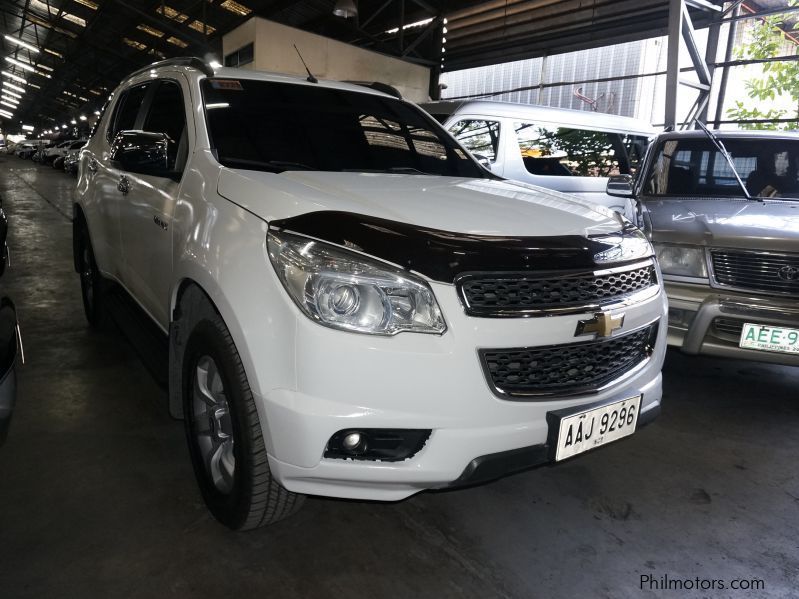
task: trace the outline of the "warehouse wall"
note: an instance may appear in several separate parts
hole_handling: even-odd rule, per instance
[[[254,43],[254,62],[249,64],[246,68],[305,76],[305,70],[292,45],[296,44],[314,75],[321,79],[379,81],[393,85],[408,99],[419,102],[427,100],[430,74],[428,68],[270,21],[256,16],[223,37],[223,56],[227,55],[250,43]]]

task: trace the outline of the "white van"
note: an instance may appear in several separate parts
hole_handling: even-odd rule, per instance
[[[645,122],[632,118],[593,112],[514,103],[479,100],[475,101],[444,101],[421,104],[424,109],[445,126],[455,138],[496,174],[500,176],[583,197],[622,213],[632,219],[635,209],[629,199],[607,196],[606,189],[609,175],[633,174],[657,130]]]

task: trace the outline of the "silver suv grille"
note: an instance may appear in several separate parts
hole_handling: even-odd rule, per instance
[[[711,258],[714,278],[717,285],[746,290],[751,290],[766,293],[775,293],[799,295],[799,255],[780,254],[726,250],[711,250]]]
[[[590,272],[564,273],[527,273],[523,272],[493,273],[471,273],[462,275],[456,282],[458,292],[467,314],[482,317],[507,317],[531,315],[543,313],[582,311],[618,302],[635,293],[658,285],[653,263],[649,261],[620,268]]]

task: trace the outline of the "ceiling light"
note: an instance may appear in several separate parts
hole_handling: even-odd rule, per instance
[[[38,68],[44,69],[50,72],[52,72],[54,69],[48,66],[41,63],[39,63],[35,66]]]
[[[50,54],[63,59],[63,55],[60,53],[56,51],[46,48],[44,48],[44,51]]]
[[[77,121],[73,118],[70,122],[72,125],[76,125],[77,123]]]
[[[0,74],[7,77],[11,79],[22,83],[26,83],[26,80],[23,78],[13,74],[7,71],[0,71]]]
[[[333,12],[335,16],[347,19],[349,18],[356,17],[358,13],[357,7],[354,0],[337,0]]]
[[[0,95],[0,99],[4,100],[13,104],[18,107],[20,101],[12,97],[4,95]]]
[[[2,94],[6,94],[15,98],[20,99],[23,97],[18,93],[4,88],[2,90]]]
[[[94,113],[95,115],[100,116],[101,112],[99,110],[95,110]]]
[[[77,3],[87,7],[93,10],[97,10],[98,8],[98,4],[90,0],[73,0]]]
[[[67,127],[67,125],[66,124],[62,124],[61,129],[66,129]]]
[[[33,66],[30,65],[15,59],[11,57],[5,57],[6,61],[24,70],[32,72],[35,70]]]
[[[13,117],[13,114],[7,111],[0,109],[0,116],[2,116],[10,119],[11,118]]]
[[[22,129],[28,131],[34,131],[34,126],[30,125],[22,125]]]
[[[17,106],[5,100],[0,99],[0,104],[4,105],[13,109],[15,109],[18,107]]]
[[[84,121],[88,120],[86,119],[88,118],[84,115],[80,115],[79,118],[79,120]]]
[[[229,11],[241,16],[245,16],[249,15],[252,11],[251,9],[233,0],[226,0],[220,4],[221,7]]]
[[[39,52],[39,49],[17,38],[15,38],[9,35],[5,35],[4,38],[8,41],[12,43],[25,48],[32,52],[37,53]]]
[[[9,88],[13,90],[15,90],[20,93],[25,93],[26,91],[25,89],[6,81],[2,82],[3,87]]]

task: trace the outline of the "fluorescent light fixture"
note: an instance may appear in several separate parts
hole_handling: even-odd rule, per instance
[[[33,66],[18,60],[11,57],[5,57],[6,61],[22,69],[27,71],[34,72],[35,70]]]
[[[7,106],[13,109],[16,109],[17,107],[17,106],[5,100],[0,100],[0,104]]]
[[[0,93],[13,97],[17,99],[21,99],[23,97],[18,93],[14,92],[9,89],[2,88],[2,90],[0,90]]]
[[[95,110],[94,113],[95,115],[100,116],[101,112],[99,110]]]
[[[16,99],[10,96],[2,95],[0,95],[0,98],[15,105],[16,107],[19,103],[19,100]]]
[[[0,116],[2,116],[11,119],[9,118],[13,118],[13,114],[5,110],[1,109],[0,110]]]
[[[13,80],[16,81],[23,83],[28,83],[25,79],[7,71],[0,71],[0,74]]]
[[[3,87],[12,89],[20,93],[25,93],[26,91],[25,89],[6,81],[2,82]]]
[[[67,125],[66,124],[62,124],[61,128],[64,129],[68,128],[67,127]]]
[[[53,72],[54,69],[53,68],[48,66],[41,63],[37,63],[36,67],[41,69],[45,69],[46,71]]]
[[[39,49],[17,38],[15,38],[9,35],[5,35],[4,38],[8,41],[12,43],[27,49],[32,52],[37,53],[39,52]]]
[[[73,119],[69,122],[73,125],[76,125],[77,123],[78,122],[74,119]]]
[[[28,131],[34,131],[34,126],[30,125],[22,125],[22,129]]]
[[[87,117],[83,115],[80,115],[79,118],[79,120],[84,121],[88,120],[87,119]]]
[[[226,108],[229,107],[229,103],[223,102],[221,103],[212,103],[206,104],[206,109]]]

